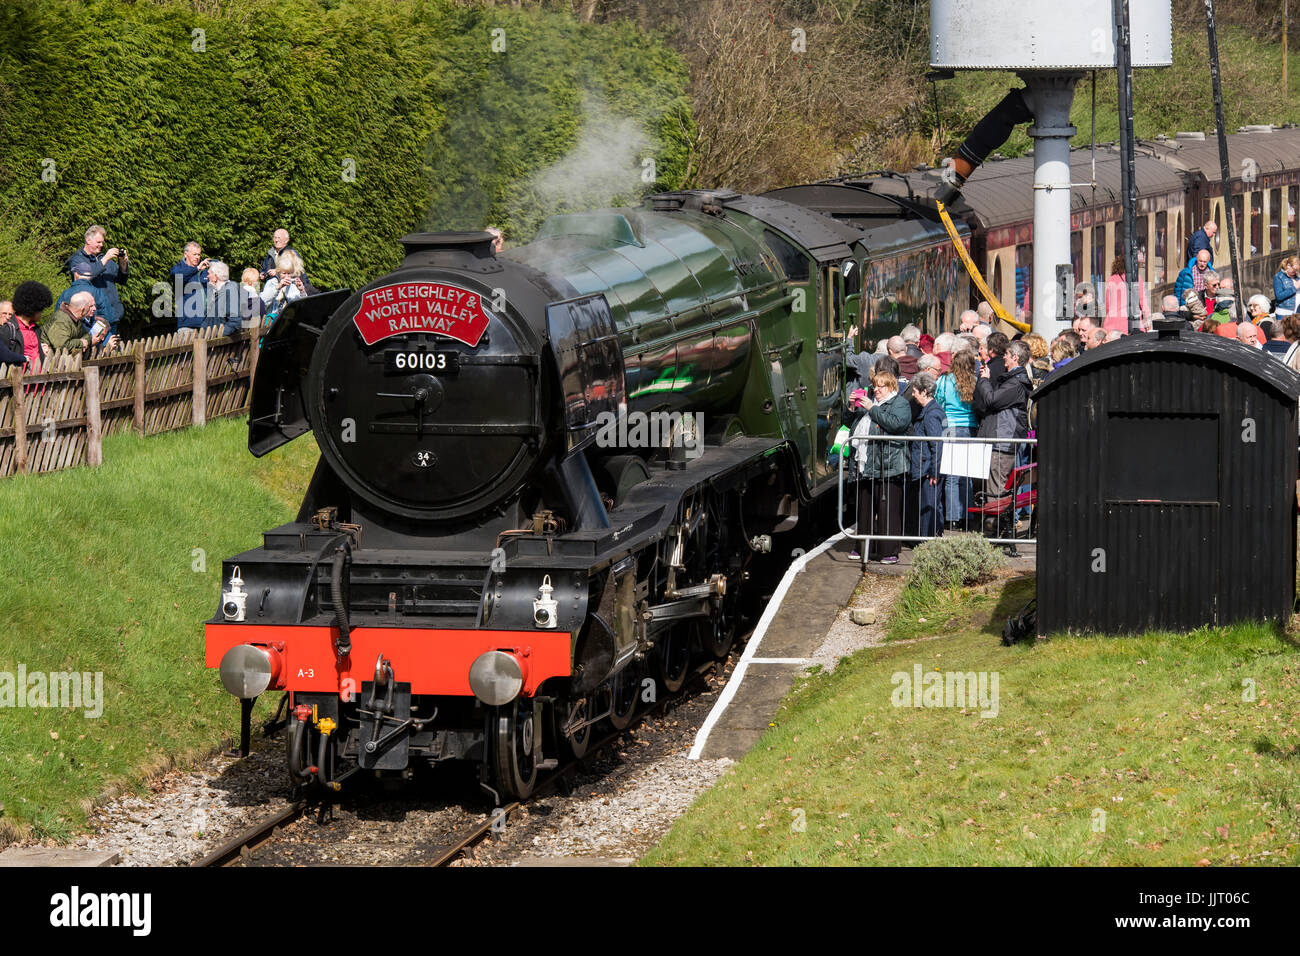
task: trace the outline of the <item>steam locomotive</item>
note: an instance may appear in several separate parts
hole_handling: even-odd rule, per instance
[[[253,699],[269,690],[288,691],[288,770],[294,782],[335,788],[359,770],[404,774],[420,763],[472,761],[484,787],[503,798],[529,794],[540,771],[566,754],[582,754],[597,722],[624,728],[654,681],[659,690],[678,690],[697,659],[726,656],[757,574],[783,562],[773,536],[792,530],[835,490],[828,450],[844,416],[844,353],[912,322],[934,333],[953,326],[971,291],[934,211],[935,172],[839,179],[755,196],[723,191],[686,191],[650,196],[641,206],[555,216],[530,244],[496,255],[486,232],[407,235],[400,267],[356,292],[344,289],[293,302],[263,339],[251,400],[248,448],[260,456],[311,429],[322,455],[296,520],[264,534],[263,546],[224,561],[222,604],[206,626],[206,662],[243,703],[245,738]],[[992,275],[994,292],[1013,308],[1028,287],[1026,188],[1004,188],[1019,160],[981,166],[966,185],[958,233]],[[1141,241],[1150,237],[1149,279],[1159,294],[1181,256],[1168,236],[1223,206],[1209,188],[1183,182],[1197,157],[1181,141],[1143,158]],[[1267,276],[1295,236],[1296,189],[1266,147],[1294,142],[1297,130],[1229,136],[1253,171],[1245,278]],[[1076,275],[1099,274],[1118,243],[1115,207],[1079,195],[1073,244]],[[1103,154],[1095,176],[1106,188],[1114,158]]]
[[[206,662],[244,706],[245,737],[252,701],[266,691],[287,691],[287,766],[294,783],[335,789],[359,770],[409,776],[417,765],[456,760],[478,764],[481,785],[500,799],[526,796],[542,770],[585,750],[598,721],[622,729],[651,692],[678,691],[696,664],[728,654],[756,571],[781,557],[773,542],[835,488],[827,452],[843,416],[844,348],[854,329],[869,249],[946,243],[940,228],[901,198],[881,198],[852,225],[775,198],[714,191],[686,191],[652,196],[641,206],[553,217],[531,244],[496,254],[487,232],[409,234],[401,266],[356,292],[346,289],[294,301],[263,338],[250,401],[249,448],[258,457],[311,429],[322,454],[295,521],[265,532],[262,546],[223,561],[222,605],[206,626]]]

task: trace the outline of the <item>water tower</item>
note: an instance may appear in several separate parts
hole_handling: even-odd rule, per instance
[[[1088,0],[1073,4],[1052,0],[931,0],[931,68],[938,70],[1014,70],[1026,85],[1020,98],[1035,122],[1028,131],[1035,143],[1032,328],[1049,340],[1061,329],[1057,314],[1060,300],[1056,285],[1057,266],[1070,264],[1070,188],[1069,141],[1078,131],[1070,123],[1070,110],[1077,82],[1090,70],[1116,69],[1117,59],[1114,7],[1110,0]],[[1133,68],[1168,66],[1172,61],[1171,0],[1130,0],[1130,57]],[[1021,120],[1012,107],[1000,127],[1009,135],[1010,124]],[[987,154],[966,157],[977,165]]]

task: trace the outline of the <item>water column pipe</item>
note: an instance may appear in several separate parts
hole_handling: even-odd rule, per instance
[[[1070,141],[1077,131],[1070,123],[1070,111],[1076,86],[1084,72],[1051,72],[1023,71],[1019,75],[1026,85],[1024,97],[1034,116],[1034,124],[1027,132],[1034,142],[1033,302],[1031,319],[1034,332],[1051,341],[1071,319],[1074,290],[1059,288],[1057,267],[1070,265]],[[1062,319],[1063,303],[1066,314]]]

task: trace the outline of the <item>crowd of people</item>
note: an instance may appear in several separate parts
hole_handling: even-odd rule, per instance
[[[19,284],[10,300],[0,301],[0,364],[24,368],[27,374],[41,373],[50,357],[57,351],[110,352],[122,346],[118,328],[124,312],[118,287],[131,278],[129,254],[124,246],[106,247],[107,230],[94,224],[85,231],[81,248],[70,255],[62,266],[70,284],[55,298],[47,286],[34,280]],[[259,266],[244,268],[235,282],[228,263],[204,257],[200,242],[186,242],[179,261],[170,270],[170,280],[154,314],[174,315],[177,333],[192,334],[196,330],[219,326],[227,336],[241,328],[255,328],[273,321],[290,301],[318,292],[309,281],[301,255],[292,247],[287,229],[275,229],[270,245]]]
[[[1115,260],[1105,290],[1104,308],[1085,287],[1076,296],[1074,322],[1049,341],[1035,333],[1018,333],[1012,338],[994,330],[993,310],[986,302],[961,314],[957,330],[930,337],[913,324],[879,343],[875,352],[849,355],[849,429],[854,437],[859,533],[873,535],[868,558],[896,564],[905,537],[932,538],[951,530],[999,530],[1004,534],[1028,529],[1030,513],[1012,470],[1031,461],[1029,444],[1014,441],[1032,437],[1030,393],[1047,375],[1085,353],[1130,334],[1128,292],[1122,259]],[[1138,331],[1150,331],[1156,326],[1227,337],[1247,348],[1265,351],[1300,374],[1300,257],[1283,258],[1273,282],[1273,296],[1251,295],[1241,317],[1231,278],[1222,277],[1210,266],[1215,224],[1208,223],[1192,235],[1187,265],[1178,276],[1173,294],[1164,296],[1158,313],[1149,311],[1144,288],[1138,285]],[[987,468],[976,478],[967,467],[944,469],[944,437],[990,439]],[[1010,524],[986,524],[981,512],[971,513],[977,489],[982,487],[985,498],[1004,499],[995,507]],[[906,435],[935,441],[888,441],[886,436]]]
[[[888,538],[873,538],[868,558],[889,564],[897,562],[904,534],[928,538],[971,526],[969,511],[977,483],[963,466],[962,473],[945,473],[939,438],[984,438],[992,440],[985,487],[1004,490],[1017,464],[1027,461],[1027,446],[1014,441],[1028,436],[1030,391],[1051,370],[1048,342],[1033,333],[1011,340],[971,310],[961,314],[958,330],[931,337],[912,324],[881,343],[875,354],[850,354],[847,364],[857,380],[850,383],[850,423],[858,480],[859,530]],[[896,442],[865,440],[870,436],[910,435],[937,441]]]

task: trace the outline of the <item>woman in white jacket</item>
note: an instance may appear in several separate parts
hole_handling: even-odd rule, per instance
[[[260,297],[265,307],[266,318],[268,322],[275,319],[287,304],[312,292],[305,278],[303,261],[294,251],[284,251],[276,261],[275,274],[267,280],[261,292]]]

